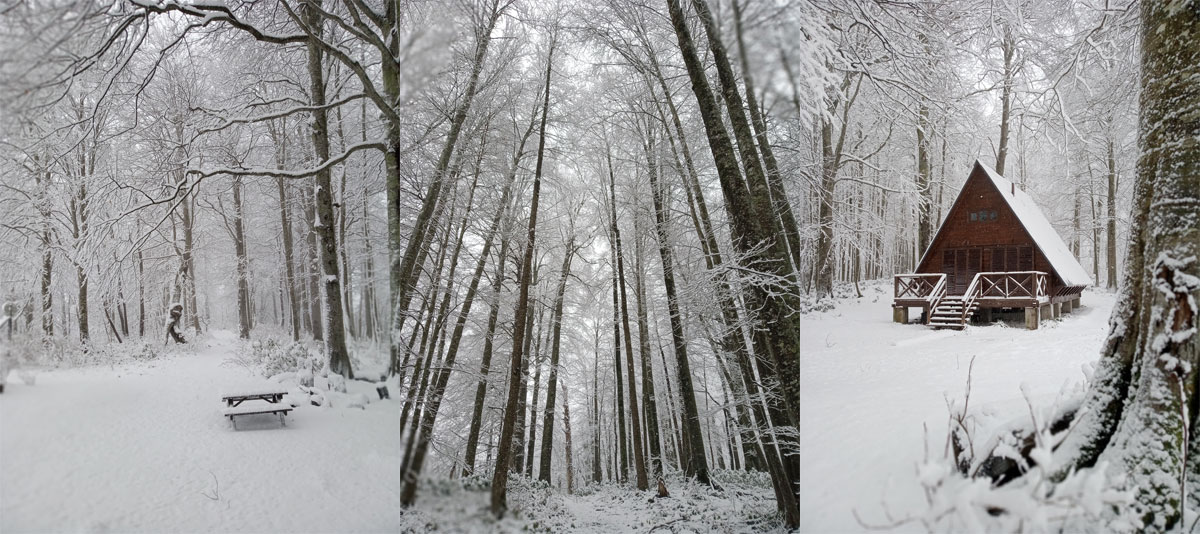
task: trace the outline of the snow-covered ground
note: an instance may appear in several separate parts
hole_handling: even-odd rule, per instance
[[[653,495],[614,485],[585,486],[579,473],[579,495],[567,495],[561,489],[515,479],[509,484],[510,514],[498,523],[487,514],[489,477],[445,480],[445,472],[427,473],[414,508],[403,512],[399,506],[400,406],[395,382],[389,383],[393,400],[377,400],[372,383],[348,381],[349,395],[329,394],[333,407],[298,406],[282,428],[276,415],[241,417],[236,432],[222,415],[221,391],[267,382],[231,360],[241,345],[230,332],[214,332],[181,351],[153,360],[39,372],[32,386],[14,378],[0,397],[0,533],[24,532],[306,532],[644,532],[661,525],[666,532],[751,532],[780,530],[768,477],[717,471],[723,492],[700,486],[676,476],[667,477],[670,499],[650,499]],[[348,402],[361,392],[374,400],[361,409]]]
[[[887,511],[895,520],[921,510],[925,500],[916,476],[916,464],[924,458],[927,440],[930,457],[943,455],[948,417],[947,398],[962,403],[970,364],[975,356],[969,410],[997,423],[1028,416],[1028,408],[1022,394],[1022,383],[1037,406],[1050,406],[1059,398],[1077,394],[1086,376],[1082,370],[1097,361],[1115,296],[1109,293],[1088,290],[1082,297],[1083,307],[1056,321],[1043,321],[1038,331],[998,324],[970,327],[963,331],[933,330],[924,326],[891,324],[891,284],[866,287],[863,298],[842,300],[832,311],[811,313],[802,320],[801,373],[801,531],[826,533],[866,530],[855,520],[854,512],[871,525],[887,523]]]
[[[400,521],[394,509],[399,490],[399,411],[387,401],[351,409],[300,406],[281,429],[277,415],[239,417],[237,432],[222,415],[221,391],[248,384],[267,383],[240,366],[223,364],[237,345],[228,332],[215,332],[214,338],[198,342],[195,354],[174,355],[143,363],[41,372],[32,387],[15,380],[0,397],[0,531],[185,532],[395,530]],[[351,391],[374,391],[369,383],[350,382]]]

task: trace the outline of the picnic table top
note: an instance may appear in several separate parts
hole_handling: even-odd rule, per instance
[[[269,403],[266,404],[259,403],[255,404],[241,405],[236,407],[226,408],[223,412],[225,416],[255,414],[265,413],[284,412],[290,411],[293,409],[290,405]]]
[[[249,386],[222,391],[222,400],[237,399],[241,399],[253,397],[261,397],[277,395],[281,396],[287,393],[286,389],[278,385],[264,385],[260,386]]]

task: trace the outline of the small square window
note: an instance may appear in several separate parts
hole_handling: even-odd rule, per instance
[[[978,213],[976,212],[971,212],[970,215],[970,221],[977,221],[978,219]]]
[[[994,220],[993,221],[997,219],[997,212],[995,211],[991,211],[990,214],[990,220]]]

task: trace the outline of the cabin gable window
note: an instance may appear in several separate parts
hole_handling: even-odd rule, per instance
[[[995,221],[998,217],[996,210],[981,210],[979,211],[973,211],[969,213],[969,221],[974,222]]]

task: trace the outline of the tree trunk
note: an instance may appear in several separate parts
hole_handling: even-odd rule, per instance
[[[288,298],[292,330],[293,341],[299,341],[301,326],[301,315],[299,299],[296,289],[296,278],[294,269],[295,259],[289,201],[286,182],[284,178],[278,177],[276,181],[279,201],[284,259],[284,284]],[[277,130],[272,121],[268,126],[275,148],[275,158],[276,168],[281,170],[285,168],[287,163],[287,142],[286,123],[280,125]]]
[[[184,297],[187,301],[187,312],[186,316],[191,323],[192,328],[198,335],[201,331],[199,317],[199,310],[197,302],[196,275],[194,252],[194,233],[195,217],[194,198],[188,197],[181,202],[184,239],[184,244],[182,260],[186,267],[184,271],[182,280]]]
[[[713,32],[714,24],[704,1],[692,1],[709,34],[709,42],[718,66],[724,95],[745,164],[749,188],[740,180],[737,159],[692,40],[686,18],[677,0],[668,0],[670,15],[709,140],[730,219],[734,244],[738,251],[751,256],[747,268],[773,273],[779,280],[793,280],[796,273],[787,268],[787,255],[775,238],[781,231],[776,218],[755,216],[770,211],[769,195],[761,173],[753,164],[757,159],[740,139],[749,137],[741,106],[737,104],[737,88],[723,56],[723,47]],[[800,308],[798,292],[785,282],[782,290],[771,293],[761,285],[756,285],[744,293],[747,310],[760,310],[759,321],[772,326],[768,332],[756,331],[755,350],[760,359],[759,371],[764,381],[778,380],[780,392],[777,408],[786,418],[779,423],[799,428],[799,315],[791,311]],[[686,422],[685,439],[699,445],[699,422],[694,420],[695,399],[687,396],[691,378],[680,365],[680,378]],[[659,224],[660,250],[664,252],[664,266],[668,263],[669,250],[659,190],[655,186],[656,211]],[[778,503],[788,511],[785,517],[787,525],[793,527],[799,525],[798,508]],[[843,107],[842,131],[835,154],[840,152],[845,131],[846,115],[853,101],[851,96]],[[787,471],[798,475],[798,455],[787,461]],[[682,345],[682,325],[672,325],[676,345]],[[689,446],[691,456],[704,453],[702,446]],[[677,303],[671,313],[673,320],[679,321]],[[668,290],[668,303],[670,307],[674,290],[672,286]],[[676,357],[686,363],[686,353],[680,356],[678,347]],[[831,271],[832,265],[827,261],[822,271]],[[798,486],[794,486],[793,495],[798,501]],[[836,159],[829,168],[836,170]],[[791,451],[785,445],[780,452]],[[759,244],[769,248],[758,250]]]
[[[746,95],[746,102],[758,147],[761,152],[763,162],[767,175],[767,183],[775,212],[779,218],[793,262],[793,270],[798,274],[801,262],[799,227],[783,184],[783,178],[767,135],[767,123],[757,101],[751,71],[743,38],[743,26],[741,1],[733,0],[732,5],[734,16],[734,26]]]
[[[90,338],[88,308],[88,275],[82,258],[76,256],[75,261],[77,280],[77,318],[79,326],[79,338],[81,342],[86,344]],[[88,232],[86,186],[81,183],[78,187],[75,196],[70,200],[72,231],[72,236],[76,242],[76,254],[83,254],[83,241],[86,237]],[[83,179],[82,175],[79,179]]]
[[[522,358],[522,345],[528,314],[529,288],[532,272],[533,253],[536,242],[536,226],[545,146],[546,122],[549,106],[553,55],[556,42],[552,34],[546,65],[543,106],[539,130],[539,141],[524,254],[520,271],[519,294],[513,330],[513,346],[509,377],[509,389],[504,418],[501,431],[492,483],[490,504],[491,512],[498,519],[502,517],[507,509],[507,486],[515,419],[520,415],[517,410]]]
[[[1004,33],[1000,44],[1003,61],[1003,71],[1001,83],[1001,106],[1002,104],[1000,131],[995,170],[999,175],[1003,176],[1005,172],[1005,165],[1008,149],[1009,132],[1010,128],[1012,92],[1014,83],[1015,71],[1013,63],[1016,45],[1009,27],[1005,24],[1003,29]]]
[[[567,393],[567,389],[564,384],[563,389],[563,409],[564,441],[566,468],[567,490],[567,494],[573,494],[574,484],[574,475],[572,445],[572,437],[570,421],[570,414]]]
[[[38,200],[38,208],[41,219],[40,244],[42,253],[41,284],[41,304],[43,341],[48,341],[54,334],[53,293],[52,285],[53,265],[52,247],[53,241],[51,226],[50,195],[48,191],[50,179],[50,174],[47,170],[43,181],[41,172],[39,169],[37,183],[39,187]],[[139,267],[141,264],[141,252],[139,248]]]
[[[635,216],[635,256],[634,277],[637,302],[636,309],[639,339],[639,349],[642,371],[643,405],[646,416],[645,422],[651,473],[657,477],[663,476],[662,455],[659,432],[659,422],[657,412],[657,402],[654,385],[652,359],[651,355],[646,302],[645,273],[643,262],[642,241]]]
[[[389,170],[395,170],[395,174],[389,173],[389,222],[395,221],[390,229],[393,246],[391,280],[392,297],[391,332],[401,332],[407,317],[407,309],[417,285],[423,261],[422,253],[434,210],[438,202],[456,144],[477,91],[479,78],[490,42],[492,31],[507,4],[500,6],[497,0],[492,0],[490,10],[482,25],[476,28],[476,47],[468,82],[461,101],[456,108],[432,178],[425,195],[403,255],[398,258],[399,228],[398,223],[402,200],[396,192],[399,188],[399,143],[393,143],[393,153],[389,155]],[[391,351],[392,374],[396,372],[400,349],[393,340]],[[401,133],[397,131],[392,134],[398,138]]]
[[[464,477],[473,472],[487,388],[499,311],[501,291],[510,242],[511,215],[506,216],[509,211],[512,186],[524,155],[524,147],[537,123],[535,113],[531,117],[528,127],[521,139],[511,159],[500,202],[494,215],[485,244],[476,268],[478,273],[486,258],[496,232],[500,231],[501,247],[499,252],[495,275],[492,284],[492,301],[489,312],[480,367],[480,377],[477,385],[471,422],[467,439],[464,460]],[[465,320],[466,314],[460,314],[460,322]],[[507,219],[502,230],[500,224]],[[464,313],[468,306],[464,305]]]
[[[706,268],[717,272],[718,289],[725,331],[722,338],[722,345],[726,352],[735,355],[748,362],[749,354],[742,332],[742,323],[741,314],[734,300],[735,293],[724,271],[718,269],[723,265],[723,258],[699,184],[693,164],[688,152],[684,131],[665,81],[660,72],[655,70],[660,86],[666,92],[663,98],[666,102],[679,137],[679,144],[684,156],[684,166],[680,166],[676,156],[676,168],[682,177],[690,212],[694,212],[697,218],[693,223],[705,254]],[[673,153],[677,153],[674,138],[668,133],[667,137]],[[750,450],[752,465],[758,465],[757,452]],[[757,380],[747,366],[748,380]],[[745,412],[745,406],[739,405],[741,412]],[[752,431],[749,426],[745,426],[746,431]],[[744,417],[745,421],[749,421],[749,417]]]
[[[501,238],[501,247],[498,257],[498,261],[492,284],[492,299],[487,324],[480,366],[480,377],[477,385],[471,422],[467,439],[464,460],[464,476],[474,473],[474,466],[488,382],[500,307],[501,293],[509,244],[508,232],[506,230]],[[500,212],[507,210],[507,206],[500,206]]]
[[[668,228],[668,217],[657,178],[652,172],[650,176],[660,257],[662,262],[664,286],[666,290],[671,327],[672,342],[674,347],[681,400],[683,406],[682,425],[689,444],[687,448],[687,459],[684,463],[685,472],[706,485],[710,482],[694,389],[692,385],[692,377],[687,352],[687,344],[674,279],[674,262],[671,248],[672,242]],[[669,0],[672,4],[672,16],[680,9],[676,0]]]
[[[376,326],[374,276],[374,258],[371,244],[372,240],[370,233],[370,223],[368,205],[368,195],[364,189],[362,197],[362,209],[364,240],[364,273],[360,296],[361,306],[361,311],[360,315],[363,327],[363,334],[367,339],[374,340]]]
[[[923,254],[929,246],[932,236],[933,227],[930,213],[932,206],[931,192],[932,172],[928,148],[929,136],[929,111],[926,101],[922,99],[919,106],[916,132],[917,136],[918,170],[917,174],[918,204],[918,245],[919,254]]]
[[[136,253],[138,268],[138,291],[139,309],[138,330],[140,338],[145,336],[145,286],[144,263],[143,254],[140,246]]]
[[[566,288],[572,260],[576,252],[573,223],[568,232],[568,239],[561,268],[551,320],[552,332],[551,351],[546,401],[543,422],[543,436],[540,452],[539,479],[548,483],[551,479],[551,459],[553,447],[553,427],[556,397],[558,385],[558,370],[560,353],[561,329]],[[565,421],[565,428],[569,437],[569,421]],[[566,400],[564,395],[564,409]]]
[[[626,428],[625,422],[624,391],[620,358],[621,350],[621,336],[619,316],[619,284],[617,268],[615,240],[610,226],[609,233],[610,245],[610,259],[612,279],[613,364],[616,393],[614,416],[617,436],[619,440],[617,448],[619,463],[619,474],[617,478],[622,484],[627,480],[628,462],[628,454]]]
[[[246,243],[243,224],[244,212],[242,194],[242,177],[236,175],[233,180],[234,220],[233,224],[236,266],[239,324],[239,338],[244,339],[249,339],[252,326],[249,306],[250,300],[248,281],[248,261]]]
[[[609,154],[610,200],[610,226],[614,241],[618,282],[621,297],[620,312],[626,361],[629,409],[634,457],[635,480],[637,489],[645,491],[648,487],[643,446],[643,438],[636,391],[633,351],[628,308],[628,298],[624,272],[624,256],[619,227],[617,220],[615,186],[615,174]],[[649,146],[645,147],[651,175],[655,172],[655,163],[652,155],[654,150],[652,132],[648,138]]]
[[[319,240],[321,273],[323,278],[323,335],[325,353],[330,371],[348,378],[354,377],[345,340],[341,285],[336,235],[336,225],[332,194],[331,171],[327,166],[317,173],[314,203],[318,224],[314,231]],[[326,100],[321,49],[314,39],[321,39],[322,16],[318,13],[322,0],[309,0],[304,9],[310,31],[316,36],[308,42],[308,69],[313,110],[312,138],[318,166],[330,158],[330,149],[327,112],[324,107]],[[321,340],[320,332],[314,332],[314,336]]]
[[[1081,204],[1082,200],[1081,189],[1077,184],[1073,190],[1072,198],[1073,202],[1072,231],[1072,236],[1070,246],[1072,253],[1078,262],[1081,252],[1081,241],[1082,221],[1081,217],[1082,209]]]
[[[532,315],[532,311],[527,311],[529,317],[526,322],[523,337],[524,344],[520,352],[524,355],[519,375],[518,388],[517,414],[514,424],[514,436],[511,443],[512,451],[511,471],[518,475],[524,472],[525,452],[524,446],[527,426],[526,419],[529,369],[532,356],[531,347],[535,338],[533,328],[535,324],[541,325],[541,315],[535,320]],[[530,285],[536,287],[537,273],[537,267],[536,263],[533,267],[533,275]],[[540,329],[537,334],[540,338]],[[533,255],[536,257],[536,249]]]
[[[544,314],[539,311],[538,330],[534,351],[530,353],[531,357],[537,357],[532,362],[535,368],[533,384],[533,397],[528,406],[529,417],[525,427],[528,431],[527,446],[522,460],[524,464],[523,469],[526,478],[533,478],[534,452],[536,441],[537,419],[537,409],[539,404],[540,382],[542,363],[544,359],[542,349],[543,338],[541,334],[544,324],[543,318]]]
[[[1136,489],[1134,510],[1142,516],[1145,532],[1171,532],[1182,520],[1183,496],[1200,497],[1196,489],[1200,450],[1195,443],[1200,412],[1196,394],[1200,388],[1200,337],[1196,333],[1200,295],[1200,222],[1196,217],[1195,191],[1200,190],[1200,144],[1193,142],[1200,114],[1200,95],[1194,91],[1194,80],[1200,73],[1200,12],[1193,8],[1175,9],[1165,3],[1142,3],[1141,153],[1136,176],[1133,219],[1124,279],[1096,374],[1074,428],[1057,450],[1054,465],[1060,469],[1053,478],[1061,480],[1071,469],[1095,465],[1100,459],[1123,469],[1130,476],[1129,487]],[[1185,475],[1190,476],[1191,489],[1185,489]]]
[[[1117,173],[1113,142],[1110,138],[1107,144],[1107,191],[1106,206],[1107,210],[1106,225],[1107,236],[1106,263],[1106,287],[1114,290],[1117,286],[1117,248],[1116,213]]]
[[[305,284],[307,288],[307,294],[308,314],[310,318],[310,331],[314,340],[324,341],[324,322],[322,305],[321,280],[321,266],[317,236],[319,224],[315,198],[314,184],[308,183],[301,189],[302,207],[305,220],[306,257],[305,261],[306,271]]]
[[[337,225],[337,247],[342,293],[341,299],[346,332],[351,338],[358,337],[352,303],[353,285],[348,250],[348,235],[349,223],[348,219],[347,174],[346,164],[343,164],[340,169],[339,202],[335,204]],[[339,142],[339,150],[344,153],[347,148],[342,113],[342,107],[335,108],[337,121],[337,135]]]
[[[601,465],[601,419],[599,397],[599,385],[598,372],[600,364],[600,351],[599,347],[600,331],[600,324],[597,320],[594,327],[594,351],[595,359],[593,367],[592,396],[592,418],[591,422],[592,436],[592,483],[600,483],[603,477]]]

